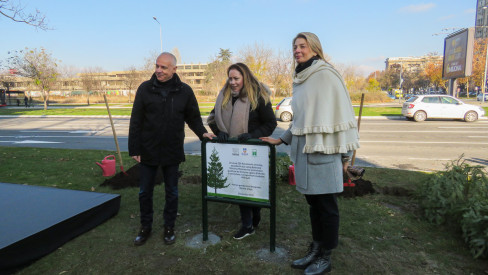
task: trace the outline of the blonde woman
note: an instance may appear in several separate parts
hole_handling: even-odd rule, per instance
[[[272,134],[277,125],[276,119],[274,115],[270,100],[270,92],[268,88],[257,80],[248,67],[242,63],[234,63],[227,69],[228,79],[226,83],[218,95],[215,106],[208,119],[208,124],[220,142],[225,142],[230,137],[236,137],[241,142],[245,141],[251,138],[256,138],[268,136]],[[239,240],[253,234],[261,219],[260,212],[261,208],[240,205],[241,220],[242,224],[240,230],[235,234],[234,238]]]
[[[359,139],[355,117],[349,95],[341,75],[325,60],[321,44],[317,36],[312,33],[304,32],[298,34],[293,40],[293,56],[296,67],[293,76],[293,88],[292,107],[294,119],[289,128],[279,139],[267,137],[261,139],[275,145],[284,143],[291,146],[291,158],[295,165],[296,189],[304,195],[310,208],[310,216],[312,232],[312,242],[305,257],[294,261],[291,266],[300,269],[305,269],[305,274],[320,274],[331,271],[331,252],[338,244],[339,220],[339,212],[335,194],[343,192],[343,173],[347,169],[352,151],[359,148]]]

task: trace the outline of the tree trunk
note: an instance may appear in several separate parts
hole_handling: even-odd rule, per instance
[[[43,90],[42,93],[44,101],[44,110],[47,110],[48,108],[49,92]]]

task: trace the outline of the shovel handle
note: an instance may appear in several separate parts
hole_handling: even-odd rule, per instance
[[[112,129],[114,138],[117,151],[119,158],[120,166],[123,167],[123,161],[122,159],[120,150],[116,133],[110,110],[107,98],[105,93],[104,95],[104,99],[108,113]]]

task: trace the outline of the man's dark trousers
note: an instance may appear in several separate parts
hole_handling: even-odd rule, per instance
[[[140,187],[139,198],[141,217],[141,226],[145,228],[152,228],[153,216],[153,193],[155,182],[155,177],[159,166],[153,166],[147,165],[140,163]],[[161,167],[163,174],[165,189],[165,205],[163,215],[165,226],[173,228],[174,227],[178,209],[178,174],[179,164],[175,164],[173,165],[163,166]]]

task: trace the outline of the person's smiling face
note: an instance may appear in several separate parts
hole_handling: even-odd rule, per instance
[[[241,73],[237,70],[235,69],[231,69],[229,72],[229,84],[231,89],[234,93],[238,93],[242,90],[243,86],[243,77]]]
[[[313,51],[312,51],[307,41],[303,38],[297,38],[294,43],[293,48],[293,54],[296,62],[300,64],[306,62],[311,58],[316,55],[318,55]]]

